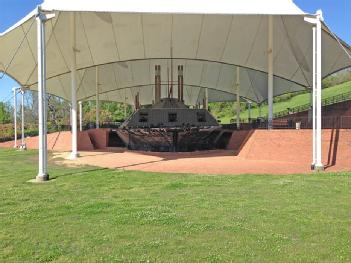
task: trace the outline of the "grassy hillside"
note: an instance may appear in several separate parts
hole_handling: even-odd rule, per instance
[[[288,94],[275,98],[274,108],[274,112],[282,111],[287,109],[306,104],[310,102],[310,93],[306,93],[298,94]],[[231,119],[235,118],[233,103],[221,103],[217,105],[217,103],[211,103],[210,105],[212,112],[216,117],[220,119],[223,124],[230,123]],[[328,88],[322,89],[322,98],[328,98],[351,91],[351,81]],[[256,104],[254,104],[251,113],[251,118],[257,118],[259,115],[259,110]],[[242,119],[248,119],[248,111],[243,102],[242,109],[244,109],[241,114]],[[262,117],[268,115],[268,106],[265,104],[261,106]]]

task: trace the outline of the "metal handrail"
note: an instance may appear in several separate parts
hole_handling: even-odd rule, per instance
[[[336,95],[328,98],[322,99],[322,106],[327,106],[343,102],[351,100],[351,92],[347,92],[345,93]],[[311,108],[311,104],[310,103],[306,103],[308,104],[305,104],[288,109],[278,112],[274,113],[274,118],[279,118],[287,116],[291,114],[293,114],[303,112],[308,110]]]

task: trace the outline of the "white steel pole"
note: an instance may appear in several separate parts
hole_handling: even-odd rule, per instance
[[[72,133],[72,142],[70,159],[75,159],[78,157],[77,142],[77,91],[76,68],[76,46],[75,48],[76,40],[76,27],[75,14],[71,12],[71,68],[71,111],[72,127],[71,125]]]
[[[322,128],[321,109],[322,105],[321,104],[321,99],[322,77],[322,68],[321,70],[322,63],[321,59],[322,55],[322,44],[321,46],[322,40],[321,38],[322,34],[322,22],[323,18],[322,11],[319,10],[317,13],[316,37],[316,94],[316,141],[317,139],[316,146],[316,159],[315,170],[323,170],[324,168],[322,161],[322,134],[321,130]]]
[[[313,148],[312,165],[312,169],[314,169],[316,162],[316,28],[314,25],[313,30],[313,78],[312,97],[312,113],[313,137],[312,135],[313,143]]]
[[[100,111],[99,98],[99,69],[97,65],[96,68],[96,129],[99,129],[100,125],[99,126],[100,122],[99,116]]]
[[[310,94],[309,99],[310,107],[308,111],[308,123],[311,123],[312,121],[312,117],[313,111],[312,113],[313,109],[312,110],[313,102],[313,88],[311,88],[310,91],[309,96]]]
[[[17,92],[17,88],[13,88],[12,91],[13,89],[13,94],[14,102],[13,100],[14,107],[13,105],[14,109],[13,115],[14,119],[14,146],[12,147],[17,148],[17,95],[16,97]]]
[[[203,105],[204,107],[204,109],[208,110],[208,88],[205,88],[205,105]]]
[[[82,133],[83,128],[82,125],[83,119],[82,121],[83,117],[82,106],[82,101],[77,102],[79,103],[79,124],[80,130]]]
[[[45,22],[46,18],[44,14],[42,14],[39,7],[36,19],[37,21],[37,41],[38,71],[38,107],[39,129],[39,170],[37,176],[35,180],[40,182],[49,180],[49,176],[47,172],[47,144],[46,121],[46,71],[46,64],[45,41]]]
[[[70,114],[69,118],[70,116],[69,124],[71,127],[72,130],[72,107],[70,102],[69,106],[69,110]]]
[[[24,129],[24,90],[22,87],[21,92],[21,142],[20,149],[22,150],[26,150],[25,138]]]
[[[237,67],[236,74],[236,124],[238,131],[240,128],[240,69],[241,68]]]
[[[273,88],[274,60],[274,54],[273,49],[274,37],[273,33],[274,29],[274,22],[273,17],[271,14],[268,18],[268,129],[273,129]]]

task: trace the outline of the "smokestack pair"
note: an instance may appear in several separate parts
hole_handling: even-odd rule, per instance
[[[161,66],[159,65],[155,65],[155,103],[156,103],[160,102],[161,98]],[[183,93],[184,87],[183,89],[184,84],[183,73],[183,67],[184,66],[180,65],[178,67],[178,100],[183,102],[184,100],[183,95],[184,91]],[[172,85],[174,84],[172,83],[171,83]],[[168,85],[169,87],[169,82]]]

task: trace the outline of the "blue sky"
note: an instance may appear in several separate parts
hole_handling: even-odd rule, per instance
[[[351,28],[349,19],[351,7],[351,0],[293,0],[300,8],[309,13],[315,13],[315,10],[322,9],[327,23],[336,34],[349,44],[351,45]],[[4,31],[12,25],[22,18],[43,1],[41,0],[0,0],[0,32]],[[0,101],[8,100],[11,96],[11,91],[12,87],[17,86],[16,82],[7,77],[2,78],[4,79],[0,79]]]

